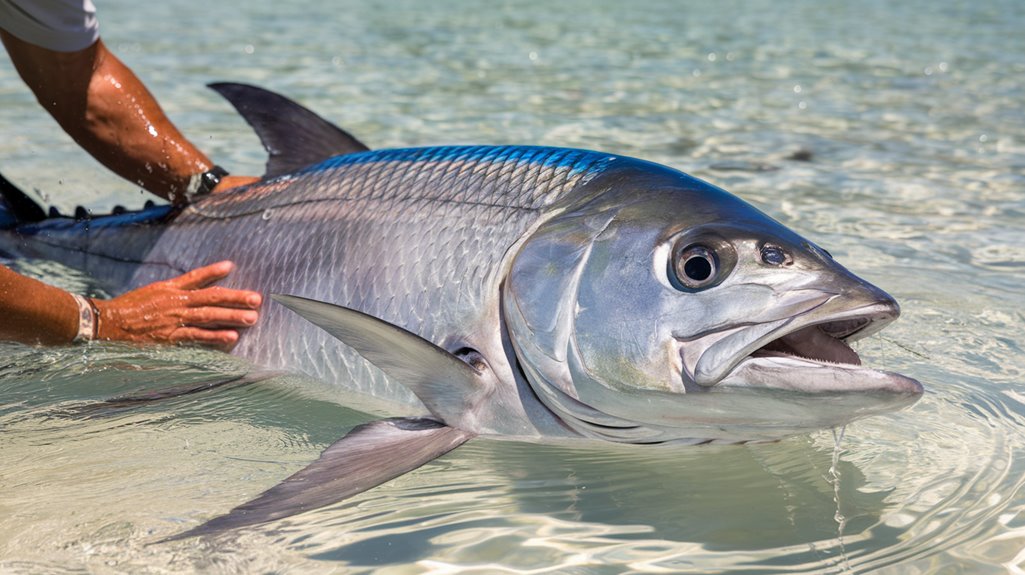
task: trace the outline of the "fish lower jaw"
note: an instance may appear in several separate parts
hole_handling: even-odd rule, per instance
[[[924,389],[918,381],[896,373],[867,368],[854,364],[837,363],[772,352],[759,352],[744,359],[719,382],[716,386],[773,389],[804,393],[870,393],[875,392],[908,395],[920,395]]]
[[[880,392],[917,395],[923,392],[919,382],[898,374],[863,367],[860,356],[848,344],[847,338],[854,336],[873,323],[871,315],[811,324],[789,332],[764,344],[739,362],[717,385],[773,388],[807,393]]]

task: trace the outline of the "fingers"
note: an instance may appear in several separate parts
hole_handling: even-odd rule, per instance
[[[239,340],[241,330],[255,325],[259,319],[259,309],[263,298],[258,292],[214,286],[206,287],[231,273],[235,266],[231,261],[221,261],[191,271],[175,278],[147,285],[128,292],[103,304],[99,335],[105,339],[159,343],[196,344],[230,350]]]
[[[262,304],[262,296],[257,292],[217,287],[205,287],[224,278],[234,270],[234,264],[229,261],[221,261],[191,271],[167,281],[171,286],[188,292],[188,306],[221,306],[256,309]]]
[[[259,181],[260,178],[248,176],[229,176],[224,177],[217,186],[214,187],[212,191],[213,194],[224,192],[234,188],[251,184]]]
[[[251,309],[258,309],[263,301],[260,293],[247,290],[239,290],[220,287],[212,287],[193,291],[187,293],[187,304],[191,307],[221,307]]]
[[[186,326],[208,328],[223,328],[228,327],[243,328],[253,326],[257,321],[259,316],[258,311],[233,308],[219,307],[194,307],[181,311],[181,323]]]
[[[193,290],[203,288],[226,277],[234,270],[234,264],[230,261],[222,261],[195,269],[175,278],[168,280],[168,284],[179,289],[188,290]]]
[[[169,343],[182,344],[198,344],[222,349],[226,351],[231,349],[238,341],[239,335],[237,331],[225,329],[213,330],[196,327],[182,327],[175,330],[169,339]]]

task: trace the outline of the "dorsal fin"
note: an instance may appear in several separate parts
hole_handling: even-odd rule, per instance
[[[230,102],[256,132],[269,155],[265,177],[272,177],[292,172],[334,156],[365,151],[369,148],[345,131],[288,98],[258,87],[236,83],[214,83],[207,85]]]

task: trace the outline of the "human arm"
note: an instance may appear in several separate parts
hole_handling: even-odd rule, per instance
[[[238,341],[239,330],[256,323],[262,298],[258,292],[231,289],[211,285],[229,274],[235,268],[231,262],[223,261],[194,270],[172,279],[153,283],[108,300],[92,299],[99,311],[97,339],[147,343],[199,344],[229,350]],[[73,295],[65,291],[0,266],[0,339],[32,344],[55,345],[70,343],[78,333],[79,311]]]
[[[178,131],[137,76],[98,40],[83,50],[68,52],[49,50],[24,41],[1,29],[0,36],[17,71],[44,107],[77,143],[105,166],[124,178],[178,205],[187,203],[185,192],[193,176],[210,170],[214,163]],[[256,181],[255,177],[227,176],[213,190],[217,192]]]

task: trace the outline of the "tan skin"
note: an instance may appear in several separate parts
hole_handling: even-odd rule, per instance
[[[192,175],[209,170],[214,164],[175,128],[148,90],[129,68],[108,51],[101,40],[78,52],[55,52],[25,42],[0,29],[0,37],[19,74],[58,123],[82,147],[113,172],[180,206],[187,201],[183,194]],[[229,274],[235,265],[226,261],[202,267],[172,279],[147,285],[109,300],[94,300],[100,313],[98,339],[145,343],[198,344],[228,350],[237,342],[240,330],[256,323],[262,299],[258,292],[211,286]],[[51,345],[71,342],[78,330],[78,308],[70,293],[0,267],[0,339],[35,344]],[[212,191],[216,193],[258,180],[252,177],[228,176]]]
[[[257,309],[263,300],[259,293],[210,285],[226,276],[235,268],[231,262],[223,261],[194,270],[172,279],[153,283],[109,300],[93,300],[100,312],[97,334],[98,339],[144,343],[197,344],[228,350],[238,341],[239,329],[255,325],[259,315]],[[0,266],[0,311],[5,319],[0,325],[0,340],[17,341],[31,344],[56,345],[71,342],[78,330],[78,307],[70,293]]]

